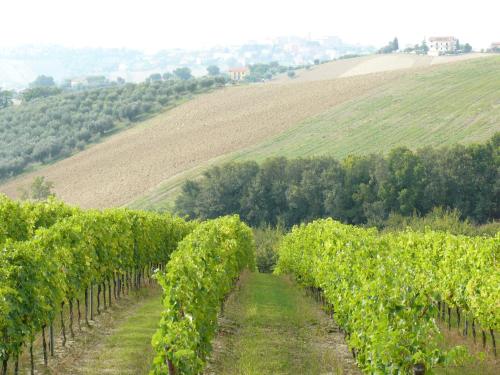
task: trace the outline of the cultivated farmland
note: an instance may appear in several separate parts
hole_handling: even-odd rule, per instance
[[[363,95],[400,78],[404,73],[396,72],[326,81],[307,82],[295,85],[255,85],[227,88],[203,95],[146,122],[142,125],[121,133],[91,148],[39,171],[27,174],[5,184],[0,190],[11,196],[16,196],[19,188],[30,183],[35,176],[42,175],[54,183],[57,196],[69,203],[85,207],[106,207],[123,205],[153,189],[163,181],[214,158],[258,144],[313,116],[344,102]]]
[[[452,56],[442,56],[434,57],[426,55],[395,54],[383,55],[371,55],[353,58],[337,60],[319,65],[306,69],[297,70],[295,79],[291,79],[285,74],[278,77],[274,82],[280,83],[289,82],[302,82],[349,77],[387,71],[392,71],[413,68],[418,68],[464,61],[488,56],[488,54],[473,53],[471,54]]]
[[[350,154],[365,154],[375,152],[384,152],[398,146],[407,146],[413,149],[425,146],[441,146],[461,143],[484,142],[500,129],[500,57],[478,60],[414,70],[366,94],[332,107],[324,112],[310,117],[298,124],[258,144],[225,156],[222,161],[241,160],[255,160],[260,161],[272,156],[301,157],[324,155],[332,155],[341,159]],[[169,207],[176,196],[183,181],[197,177],[206,165],[199,166],[167,180],[152,192],[135,201],[131,206],[135,208],[148,208]],[[212,160],[213,164],[222,160]]]
[[[406,146],[414,149],[425,146],[441,146],[461,143],[484,142],[500,129],[500,57],[489,58],[436,67],[409,75],[378,90],[335,107],[317,116],[311,117],[299,125],[251,149],[242,151],[238,157],[253,160],[273,156],[300,157],[329,154],[341,159],[350,154],[363,154],[388,151],[396,146]]]
[[[134,202],[133,207],[157,207],[165,198],[170,199],[179,185],[188,177],[196,177],[204,167],[219,161],[244,157],[258,159],[273,155],[303,156],[328,153],[343,157],[350,152],[365,152],[382,151],[401,144],[415,147],[431,144],[437,145],[464,142],[479,141],[489,138],[498,126],[498,80],[499,58],[493,57],[479,60],[432,67],[423,67],[327,80],[311,80],[302,82],[257,84],[227,88],[199,96],[132,129],[122,132],[87,150],[35,172],[29,173],[0,186],[0,191],[14,197],[18,194],[18,189],[29,184],[35,176],[42,175],[54,182],[56,194],[65,201],[84,207],[106,207],[127,205]],[[452,92],[468,97],[460,102],[454,99]]]

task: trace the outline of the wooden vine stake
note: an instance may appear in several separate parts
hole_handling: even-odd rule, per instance
[[[112,305],[112,288],[111,279],[108,278],[108,306],[111,307]],[[115,293],[115,300],[116,298],[116,291]]]
[[[94,307],[93,309],[94,302],[94,298],[93,285],[91,282],[90,289],[90,320],[94,321]]]
[[[64,347],[66,343],[66,332],[64,318],[64,302],[65,301],[61,302],[60,319],[61,323],[62,335],[62,346]]]
[[[47,346],[45,334],[45,331],[46,325],[42,326],[42,345],[43,349],[44,365],[47,366],[48,364]]]
[[[169,359],[167,359],[168,367],[169,371],[169,375],[175,375],[176,373],[175,368],[171,360]]]
[[[166,361],[168,367],[169,375],[175,375],[176,373],[175,367],[171,360],[168,357]],[[168,346],[165,346],[165,352],[168,353]]]
[[[73,314],[73,301],[71,298],[69,301],[69,326],[71,337],[74,338],[75,334],[74,335],[73,324],[74,317]]]
[[[100,282],[97,286],[97,315],[100,315],[100,299],[101,289],[101,285]]]
[[[8,359],[4,359],[2,363],[2,375],[7,375],[7,369],[8,363]]]
[[[81,317],[80,300],[78,299],[76,299],[77,303],[78,322],[78,326],[80,333],[82,329],[81,328]]]
[[[50,354],[53,358],[54,355],[55,343],[54,337],[54,333],[53,322],[51,322],[49,328],[49,340]]]
[[[495,357],[497,357],[496,343],[493,329],[489,328],[491,329],[489,329],[492,341],[493,351]]]
[[[103,292],[103,302],[104,310],[107,310],[107,304],[106,306],[107,301],[106,292],[107,292],[106,287],[106,283],[104,280],[102,284]]]
[[[33,345],[33,338],[31,338],[30,345],[30,374],[33,375],[34,375],[35,368],[34,366],[34,362]]]
[[[85,312],[84,314],[85,318],[85,322],[87,326],[89,326],[88,313],[89,308],[88,291],[88,287],[85,291],[84,304],[85,305],[84,308]]]

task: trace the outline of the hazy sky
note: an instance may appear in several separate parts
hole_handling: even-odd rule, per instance
[[[421,41],[424,36],[439,35],[454,35],[464,42],[469,42],[476,48],[488,47],[492,41],[500,41],[500,0],[421,0],[417,1],[391,0],[308,0],[304,1],[258,0],[201,0],[5,0],[0,7],[0,47],[22,44],[58,44],[77,47],[88,46],[137,48],[150,51],[174,47],[194,48],[220,44],[229,44],[286,35],[313,36],[336,35],[348,42],[380,46],[397,35],[401,46]]]

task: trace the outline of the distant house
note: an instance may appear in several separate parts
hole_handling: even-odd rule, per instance
[[[231,68],[228,70],[231,80],[236,81],[240,81],[244,79],[249,73],[249,69],[246,67],[238,67],[234,68]]]
[[[492,51],[496,51],[500,52],[500,42],[493,42],[491,45],[491,49]]]
[[[87,76],[85,77],[79,77],[68,80],[66,84],[72,89],[80,89],[93,88],[104,87],[109,86],[109,80],[104,76]]]
[[[459,48],[459,43],[458,39],[452,36],[448,36],[444,37],[430,37],[428,40],[428,54],[433,56],[437,56],[446,54],[453,53]]]
[[[76,88],[80,88],[88,86],[88,82],[87,77],[77,77],[79,78],[74,78],[70,80],[69,84],[71,88],[75,89]]]

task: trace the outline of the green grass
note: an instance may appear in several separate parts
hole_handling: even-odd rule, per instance
[[[161,301],[160,290],[147,296],[123,315],[114,325],[109,334],[94,346],[87,349],[84,355],[76,364],[74,369],[75,373],[88,375],[109,374],[131,375],[148,374],[154,356],[151,339],[158,326],[163,307]]]
[[[492,57],[436,67],[410,75],[373,93],[346,103],[305,121],[301,124],[276,137],[248,150],[241,151],[234,159],[255,159],[260,160],[272,156],[302,157],[328,154],[342,159],[350,154],[362,154],[384,152],[398,146],[406,146],[414,149],[426,146],[440,146],[460,143],[483,142],[500,130],[500,57]]]
[[[476,323],[477,336],[475,342],[472,336],[472,327],[469,325],[468,335],[464,337],[463,332],[465,322],[463,315],[461,318],[461,325],[458,329],[458,322],[455,310],[452,310],[451,319],[451,329],[448,328],[447,317],[445,321],[438,319],[438,325],[441,331],[440,344],[443,348],[451,348],[457,346],[464,346],[467,350],[470,357],[463,364],[446,367],[437,367],[434,372],[438,375],[474,375],[478,374],[485,375],[495,375],[500,374],[500,360],[494,356],[491,337],[487,329],[486,332],[486,347],[482,348],[481,327]],[[494,333],[498,338],[498,332]]]
[[[303,374],[342,373],[342,369],[336,358],[334,350],[328,342],[328,330],[325,326],[326,317],[313,300],[305,296],[302,291],[286,279],[268,274],[253,273],[243,276],[242,288],[228,302],[224,316],[226,322],[222,327],[222,332],[232,331],[230,335],[220,334],[213,360],[209,368],[208,374],[228,375],[243,374],[247,375],[284,374]]]
[[[494,56],[474,60],[438,66],[411,73],[397,81],[383,86],[379,90],[340,105],[307,120],[283,133],[256,146],[217,158],[166,181],[156,190],[130,204],[132,208],[152,209],[171,208],[183,182],[188,178],[197,178],[205,170],[212,165],[235,160],[262,160],[271,156],[305,157],[319,155],[331,155],[341,159],[350,154],[363,154],[385,152],[397,146],[406,146],[414,149],[426,146],[440,146],[461,143],[484,142],[500,129],[500,57]]]

